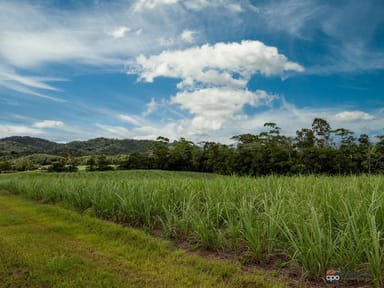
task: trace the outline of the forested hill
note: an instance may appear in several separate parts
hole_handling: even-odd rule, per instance
[[[0,158],[15,158],[36,153],[42,153],[56,155],[65,155],[66,153],[70,153],[74,156],[96,155],[101,154],[112,155],[123,154],[127,154],[135,152],[140,152],[148,150],[153,141],[147,140],[140,140],[126,139],[122,140],[102,138],[97,138],[85,141],[75,141],[64,144],[50,141],[44,139],[26,136],[14,136],[0,139]]]

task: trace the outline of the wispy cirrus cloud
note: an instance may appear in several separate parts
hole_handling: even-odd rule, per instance
[[[47,83],[49,82],[66,81],[65,79],[54,78],[48,77],[28,76],[17,74],[15,71],[7,72],[7,68],[3,67],[0,64],[0,69],[4,69],[0,73],[0,86],[20,93],[29,95],[57,102],[65,102],[65,100],[61,98],[49,95],[47,93],[60,91],[60,90]]]
[[[1,137],[7,137],[17,135],[23,136],[27,136],[31,135],[36,136],[40,135],[44,133],[41,129],[32,128],[27,126],[19,125],[0,125],[0,133]]]
[[[358,1],[336,2],[332,3],[316,0],[288,0],[284,1],[276,0],[261,4],[259,11],[260,20],[267,25],[268,29],[271,33],[279,31],[287,34],[299,40],[315,43],[327,51],[322,56],[320,64],[316,57],[310,58],[311,62],[307,65],[306,74],[328,74],[356,72],[360,73],[366,71],[384,68],[384,54],[381,47],[379,48],[372,46],[372,41],[378,31],[384,24],[382,1],[378,0],[368,1],[363,3]]]
[[[164,5],[170,5],[175,4],[179,2],[179,0],[137,0],[135,4],[133,9],[135,12],[139,12],[143,10],[149,9],[153,9],[159,6]]]
[[[111,125],[107,125],[98,123],[96,126],[97,128],[101,129],[100,134],[106,137],[128,139],[126,138],[137,139],[150,139],[155,140],[159,135],[163,135],[172,139],[178,139],[181,132],[183,132],[183,126],[179,123],[168,123],[165,125],[161,125],[154,123],[151,125],[136,127],[129,129],[123,126]]]
[[[334,119],[341,122],[349,122],[356,121],[372,120],[376,117],[368,113],[361,111],[344,111],[338,113],[332,117]]]
[[[0,2],[0,24],[2,28],[0,34],[2,41],[0,48],[0,61],[12,67],[21,68],[33,68],[52,63],[59,63],[64,64],[69,62],[97,66],[117,66],[122,67],[125,59],[140,52],[161,49],[161,43],[156,39],[160,36],[168,38],[176,38],[181,31],[171,22],[167,26],[161,15],[152,14],[151,19],[134,12],[132,4],[125,1],[118,1],[113,5],[101,4],[75,10],[60,9],[49,4],[33,5],[26,1]],[[117,46],[115,39],[120,40]],[[115,17],[109,17],[111,12]]]
[[[160,104],[156,102],[154,98],[151,98],[151,101],[146,105],[147,109],[142,114],[143,116],[147,116],[153,113],[154,112],[155,112],[159,105]]]
[[[311,36],[313,26],[319,25],[318,19],[325,16],[328,11],[326,3],[315,0],[288,0],[286,1],[268,1],[260,10],[260,15],[268,25],[270,29],[283,31],[300,38],[310,38]]]
[[[125,26],[120,26],[122,27],[119,27],[109,33],[112,37],[116,39],[123,38],[127,32],[131,31],[131,29],[130,28]]]
[[[60,90],[56,88],[46,83],[46,82],[53,81],[65,81],[65,79],[45,78],[44,77],[26,76],[19,75],[13,72],[13,73],[6,72],[4,71],[0,71],[0,78],[5,81],[12,81],[24,86],[27,86],[33,88],[56,91]]]
[[[159,36],[177,40],[182,30],[172,23],[163,31],[164,26],[162,16],[154,14],[150,19],[132,11],[134,5],[125,1],[118,1],[113,5],[108,5],[104,3],[89,6],[74,10],[61,9],[49,2],[36,5],[26,1],[0,2],[0,40],[0,87],[18,92],[18,93],[58,102],[66,102],[63,98],[58,95],[59,89],[52,83],[63,79],[53,79],[45,68],[52,64],[66,66],[72,68],[78,66],[89,66],[108,71],[113,70],[120,73],[127,58],[131,58],[145,51],[157,51],[163,47]],[[111,13],[115,17],[109,17]]]
[[[45,120],[38,122],[34,123],[34,125],[32,126],[39,128],[64,128],[65,126],[63,122],[62,121],[52,120]]]
[[[0,79],[0,86],[4,87],[4,88],[12,90],[20,93],[23,94],[29,95],[43,99],[44,99],[57,102],[64,102],[66,101],[60,98],[51,96],[44,93],[38,92],[25,86],[12,82]]]
[[[183,41],[187,43],[193,43],[197,34],[197,32],[192,30],[184,30],[181,34],[180,36],[182,40]]]
[[[247,7],[250,5],[248,1],[217,0],[212,1],[206,0],[182,0],[184,1],[176,0],[137,0],[133,6],[135,12],[140,12],[144,10],[151,10],[155,8],[158,8],[162,6],[170,6],[178,3],[178,7],[187,8],[185,9],[197,11],[209,8],[217,7],[221,7],[232,11],[237,13],[244,11],[243,5]]]
[[[131,124],[135,126],[140,126],[144,123],[143,122],[138,116],[122,114],[119,114],[119,119],[123,121]]]

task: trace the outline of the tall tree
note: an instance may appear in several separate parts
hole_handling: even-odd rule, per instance
[[[303,128],[300,130],[296,131],[296,136],[294,140],[294,146],[296,153],[296,160],[293,164],[291,168],[291,172],[296,174],[297,173],[302,173],[306,174],[314,171],[315,162],[314,157],[315,153],[315,137],[312,129]]]
[[[161,136],[159,136],[156,140],[153,145],[153,150],[154,164],[156,169],[160,169],[164,170],[169,168],[169,159],[170,155],[169,146],[169,139]]]
[[[359,146],[358,144],[359,168],[359,172],[371,173],[372,159],[372,145],[367,134],[361,134],[359,138],[358,137]]]
[[[10,162],[8,161],[0,161],[0,173],[5,172],[11,171],[12,170],[12,166]]]
[[[169,163],[170,169],[175,170],[190,171],[196,171],[198,166],[197,161],[197,157],[199,153],[199,149],[193,142],[189,141],[184,138],[181,138],[173,144],[170,150],[170,159]]]
[[[358,147],[356,144],[356,139],[353,132],[347,129],[343,128],[339,128],[333,131],[336,138],[336,143],[334,143],[338,146],[338,150],[335,153],[335,164],[334,170],[339,174],[347,174],[354,173],[358,172],[359,167],[358,158]]]
[[[374,146],[372,156],[372,164],[373,168],[376,173],[383,173],[384,171],[384,135],[380,135],[375,137],[379,140],[378,141]]]
[[[325,120],[321,118],[315,118],[313,121],[312,126],[312,130],[314,134],[316,143],[317,146],[322,147],[329,146],[329,144],[331,128],[330,124]]]

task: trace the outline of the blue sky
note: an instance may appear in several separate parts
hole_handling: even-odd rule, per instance
[[[153,139],[160,135],[175,139],[184,137],[197,142],[210,140],[228,143],[231,136],[243,133],[260,133],[265,122],[276,122],[285,134],[294,136],[296,130],[309,127],[316,116],[330,121],[332,128],[349,128],[358,134],[365,133],[372,135],[384,134],[384,2],[380,0],[355,1],[297,0],[256,1],[250,0],[168,0],[62,1],[58,0],[12,1],[0,0],[0,138],[15,135],[28,135],[61,142],[99,137],[120,138]]]

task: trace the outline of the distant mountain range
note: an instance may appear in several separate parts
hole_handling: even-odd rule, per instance
[[[85,141],[75,141],[63,144],[50,141],[44,139],[26,136],[14,136],[0,139],[0,158],[15,158],[36,153],[40,153],[56,155],[64,155],[69,152],[74,156],[81,156],[102,154],[109,155],[127,154],[135,152],[145,151],[149,149],[154,141],[148,140],[141,140],[125,139],[121,140],[117,139],[97,138]]]

